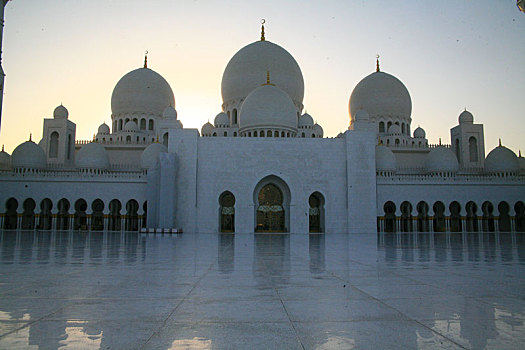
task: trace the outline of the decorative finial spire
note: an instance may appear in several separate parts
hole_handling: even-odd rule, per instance
[[[93,142],[96,142],[96,137],[94,133],[93,136]]]
[[[266,81],[266,83],[264,84],[262,84],[262,86],[269,85],[275,86],[275,84],[272,84],[270,81],[270,74],[269,70],[267,70]]]
[[[29,141],[32,142],[32,133],[30,133]]]
[[[521,158],[522,157],[521,152],[521,150],[519,150],[519,157]],[[2,146],[2,150],[3,152],[3,148]]]
[[[159,143],[159,136],[157,133],[156,139],[156,143]]]
[[[2,145],[2,152],[4,152],[4,145]],[[521,156],[521,150],[520,152],[520,158]]]
[[[441,138],[439,138],[439,144],[441,147],[442,142],[441,144]]]
[[[378,53],[376,56],[376,72],[380,72],[379,58],[380,56]]]
[[[148,52],[146,49],[145,53],[144,66],[144,68],[148,68],[147,63],[147,58]]]
[[[261,41],[265,41],[265,33],[264,29],[265,19],[262,19],[261,22]]]
[[[503,146],[502,145],[501,142],[501,138],[499,138],[499,147]]]

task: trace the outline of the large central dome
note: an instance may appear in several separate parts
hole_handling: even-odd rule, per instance
[[[255,89],[260,86],[266,76],[268,70],[272,77],[272,82],[289,95],[295,105],[301,108],[304,95],[304,80],[300,69],[294,58],[284,49],[278,45],[267,41],[258,41],[244,47],[236,53],[228,63],[224,72],[221,85],[223,101],[226,104],[235,100],[239,100],[243,99]]]
[[[128,73],[119,80],[113,91],[111,102],[112,112],[113,116],[138,113],[146,113],[161,116],[166,107],[170,106],[175,107],[175,99],[171,88],[165,79],[160,75],[154,71],[148,68],[139,68]]]

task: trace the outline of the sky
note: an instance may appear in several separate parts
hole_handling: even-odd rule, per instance
[[[234,0],[153,0],[13,0],[6,5],[3,42],[4,94],[0,142],[8,153],[32,135],[37,143],[42,137],[43,118],[51,118],[55,107],[61,103],[69,109],[70,120],[76,123],[76,140],[89,140],[104,121],[111,126],[111,93],[118,80],[128,72],[141,67],[147,49],[149,67],[163,76],[170,84],[175,96],[178,117],[186,128],[199,128],[221,111],[221,78],[228,61],[239,49],[260,39],[260,20],[265,19],[266,39],[285,48],[299,63],[305,82],[304,107],[324,129],[326,137],[333,137],[349,127],[348,103],[351,92],[357,83],[375,70],[376,54],[380,55],[381,70],[399,78],[408,89],[412,100],[412,131],[419,125],[425,129],[430,143],[450,143],[450,129],[457,124],[458,115],[466,108],[474,114],[474,122],[484,124],[486,154],[497,145],[499,139],[516,153],[521,149],[525,152],[525,13],[519,12],[515,0],[449,0],[433,1],[411,0],[325,0],[321,1],[289,0],[244,1]]]

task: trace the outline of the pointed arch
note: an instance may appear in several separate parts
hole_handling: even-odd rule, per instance
[[[255,232],[289,232],[290,218],[290,207],[291,195],[290,190],[286,182],[279,177],[274,175],[269,175],[259,181],[254,190],[253,195],[255,214]]]

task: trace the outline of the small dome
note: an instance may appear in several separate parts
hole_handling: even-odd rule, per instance
[[[214,127],[211,123],[207,122],[208,123],[205,123],[201,129],[201,135],[204,136],[211,136],[213,132],[214,128]]]
[[[396,124],[392,124],[388,129],[388,134],[394,135],[398,135],[401,134],[401,130],[400,126]]]
[[[414,131],[413,136],[414,134],[414,138],[423,138],[423,140],[426,136],[425,130],[423,128],[419,127],[417,127]]]
[[[99,169],[105,169],[109,168],[109,158],[106,150],[101,144],[94,142],[85,145],[80,149],[76,155],[76,166],[80,168]]]
[[[110,133],[110,129],[108,125],[105,123],[104,123],[100,125],[98,129],[98,134],[108,134]]]
[[[459,168],[459,164],[457,159],[453,152],[450,149],[443,146],[438,146],[430,151],[426,157],[425,166],[426,171],[430,173],[441,172],[457,172]]]
[[[376,169],[379,171],[396,171],[396,160],[395,156],[391,150],[387,147],[381,144],[376,146],[375,150],[376,164]]]
[[[55,108],[54,113],[53,112],[54,119],[67,119],[69,114],[68,115],[68,111],[63,105],[59,105],[59,106]]]
[[[464,111],[460,114],[458,119],[460,124],[472,124],[474,119],[473,115],[468,111],[465,108],[465,111]]]
[[[246,98],[240,110],[240,131],[246,130],[252,128],[283,128],[296,131],[297,127],[297,113],[294,105],[288,94],[276,86],[272,85],[263,85],[251,92]]]
[[[134,114],[150,113],[160,117],[167,106],[175,106],[175,99],[171,88],[165,79],[160,75],[154,71],[148,68],[139,68],[128,73],[118,81],[112,93],[111,101],[112,115],[115,116],[127,114]]]
[[[175,109],[171,105],[167,107],[166,107],[163,112],[163,115],[162,115],[164,119],[177,119],[177,113]]]
[[[312,127],[314,124],[313,118],[307,113],[304,113],[304,114],[300,116],[298,122],[298,126],[299,128],[303,128]]]
[[[11,159],[11,163],[13,168],[20,168],[18,167],[40,169],[47,167],[46,155],[43,149],[32,141],[26,141],[15,148],[12,154]]]
[[[293,57],[283,48],[269,41],[257,41],[246,46],[239,50],[231,59],[228,63],[223,74],[221,86],[223,102],[227,103],[233,100],[240,100],[247,97],[252,91],[260,86],[269,70],[272,78],[272,83],[277,84],[297,105],[301,105],[304,97],[304,80],[299,66]]]
[[[229,127],[230,123],[230,121],[226,113],[222,112],[218,114],[217,115],[214,120],[214,126],[217,128],[225,128]]]
[[[0,153],[0,170],[10,170],[11,168],[11,156],[3,150],[3,147],[2,150]]]
[[[368,112],[362,109],[361,109],[356,112],[354,117],[353,120],[358,121],[368,121],[370,120],[370,116],[369,116]]]
[[[408,91],[404,84],[398,79],[392,75],[382,72],[374,72],[363,79],[358,83],[352,92],[349,103],[350,119],[355,120],[356,113],[362,108],[367,111],[372,121],[376,121],[376,118],[385,117],[399,118],[410,121],[412,108],[411,99]]]
[[[162,144],[158,143],[153,143],[147,147],[146,148],[143,152],[141,156],[141,167],[144,168],[148,169],[153,167],[156,165],[159,158],[159,153],[168,151],[166,147]]]
[[[323,129],[318,123],[314,124],[313,129],[314,133],[318,136],[316,137],[322,138],[324,134],[324,130]]]
[[[519,170],[519,165],[518,158],[514,152],[507,148],[503,146],[498,146],[491,151],[487,156],[485,160],[484,167],[485,172],[490,173],[515,172]]]
[[[125,124],[124,129],[124,131],[129,132],[137,132],[139,129],[137,125],[134,121],[129,121]]]

